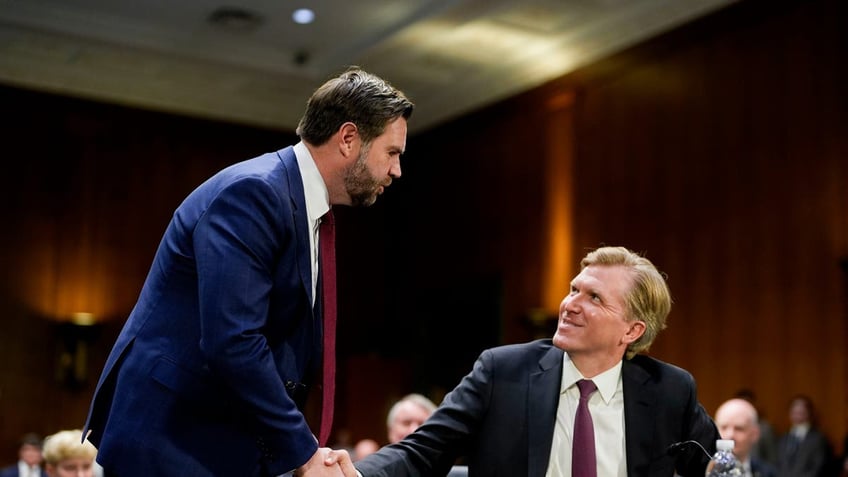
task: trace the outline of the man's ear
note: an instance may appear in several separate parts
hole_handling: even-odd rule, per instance
[[[345,122],[340,128],[338,134],[339,139],[338,142],[340,153],[345,157],[349,157],[354,151],[359,138],[357,126],[351,122]]]
[[[634,342],[640,338],[644,333],[646,329],[646,324],[642,321],[634,321],[629,323],[628,322],[629,327],[622,339],[623,343],[628,344],[628,345]]]

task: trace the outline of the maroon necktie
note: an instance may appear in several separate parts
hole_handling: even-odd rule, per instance
[[[580,392],[580,398],[575,417],[573,440],[572,463],[572,477],[596,477],[597,471],[593,424],[588,405],[589,396],[598,388],[591,380],[584,379],[577,382]]]
[[[322,296],[323,329],[322,408],[319,438],[319,445],[326,446],[332,427],[334,404],[335,370],[335,345],[337,308],[336,301],[335,235],[335,224],[332,209],[322,217],[319,230],[320,257]]]

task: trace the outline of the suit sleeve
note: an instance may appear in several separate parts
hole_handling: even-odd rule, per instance
[[[408,477],[424,475],[446,475],[458,456],[466,452],[470,440],[476,433],[488,407],[492,390],[492,372],[493,354],[488,350],[482,353],[475,363],[471,372],[463,378],[459,385],[446,395],[443,401],[431,417],[414,432],[398,443],[390,445],[356,463],[356,467],[364,477]]]
[[[288,202],[269,184],[262,180],[253,178],[238,180],[220,191],[198,222],[193,234],[201,309],[201,348],[213,372],[224,380],[248,415],[257,417],[255,424],[270,470],[282,473],[304,464],[317,449],[317,444],[303,416],[287,394],[264,333],[269,315],[269,299],[273,282],[272,274],[284,247],[295,247],[293,225],[284,224],[284,217],[292,217]],[[299,317],[283,317],[292,321]]]
[[[677,457],[675,463],[676,472],[683,477],[700,477],[704,475],[710,458],[708,454],[712,455],[716,449],[715,445],[720,436],[712,419],[697,399],[696,385],[693,377],[689,373],[685,373],[689,391],[685,414],[689,417],[686,421],[685,440],[694,440],[704,447],[705,452],[696,446],[690,446],[686,452],[681,452]]]

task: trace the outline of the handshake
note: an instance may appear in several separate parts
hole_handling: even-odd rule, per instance
[[[331,477],[361,477],[354,467],[349,453],[344,449],[336,450],[328,448],[319,448],[313,456],[302,466],[297,469],[292,473],[294,477],[320,477],[324,476]]]

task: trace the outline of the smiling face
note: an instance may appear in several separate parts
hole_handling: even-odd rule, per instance
[[[586,378],[592,373],[598,373],[608,369],[622,359],[628,344],[639,338],[645,330],[644,321],[628,321],[628,312],[626,298],[633,285],[633,280],[628,269],[623,266],[606,266],[590,265],[583,269],[571,283],[571,290],[561,303],[558,327],[553,338],[554,345],[566,351]]]
[[[346,192],[350,199],[350,206],[371,206],[392,180],[401,177],[400,157],[405,149],[407,130],[407,120],[401,117],[388,124],[384,132],[369,143],[360,145],[360,149],[356,160],[345,173],[344,182]]]

